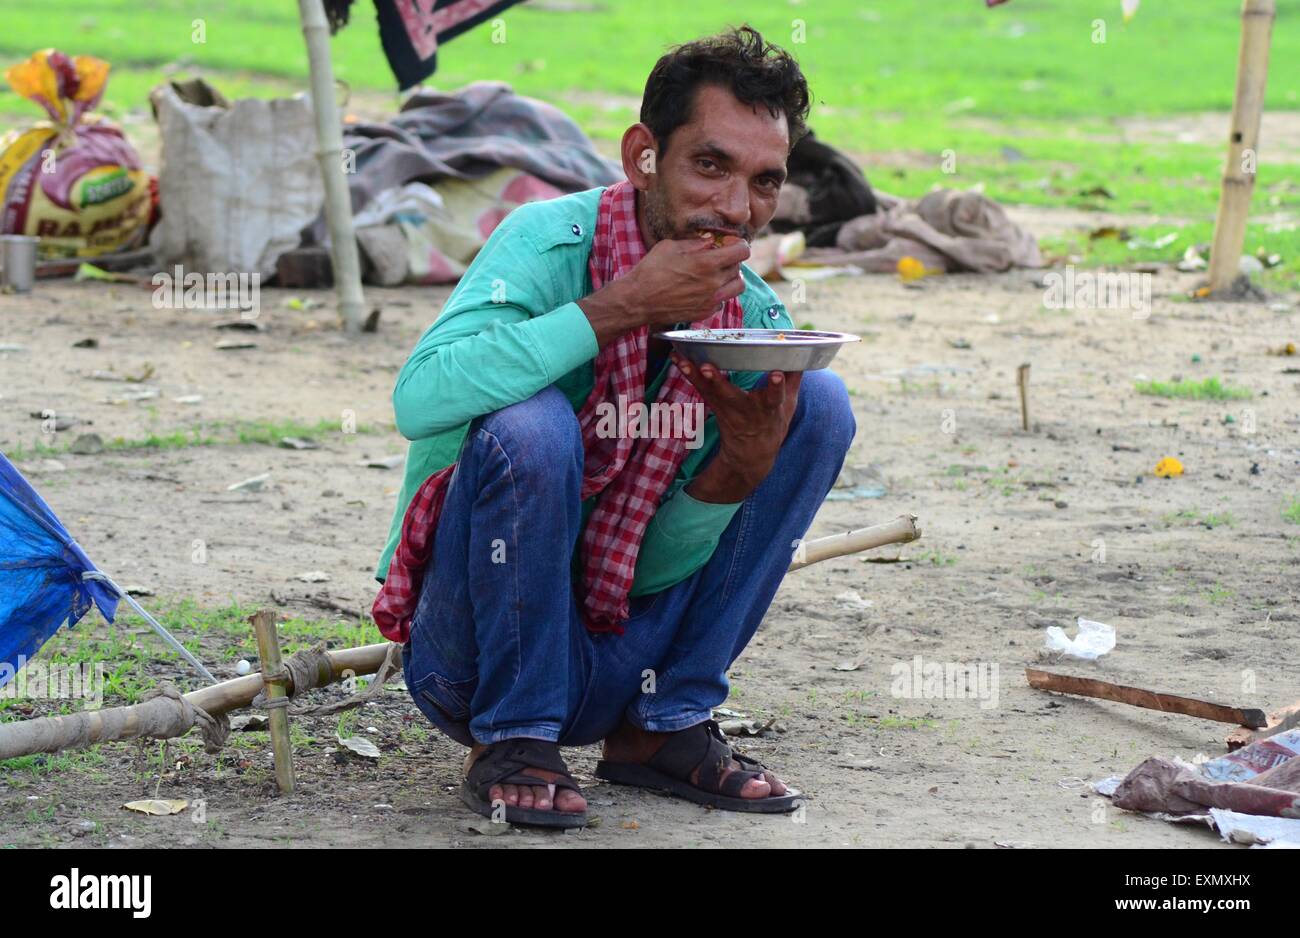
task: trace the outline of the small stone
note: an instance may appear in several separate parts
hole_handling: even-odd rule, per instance
[[[89,433],[78,436],[69,447],[69,452],[79,455],[99,455],[105,450],[103,439],[97,434]]]

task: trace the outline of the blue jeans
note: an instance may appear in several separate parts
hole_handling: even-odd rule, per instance
[[[793,543],[804,535],[840,470],[856,428],[844,382],[830,371],[805,372],[790,429],[772,471],[737,511],[708,562],[687,579],[657,593],[633,598],[623,634],[591,634],[583,625],[570,574],[571,556],[580,534],[583,449],[577,417],[564,395],[553,386],[522,402],[478,418],[471,424],[447,493],[410,638],[403,655],[407,685],[421,711],[447,735],[466,745],[527,736],[575,746],[605,739],[624,719],[647,731],[674,732],[705,721],[728,697],[727,671],[755,633],[791,562]]]

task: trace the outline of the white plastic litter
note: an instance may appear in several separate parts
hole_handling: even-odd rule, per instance
[[[1222,838],[1229,843],[1300,847],[1300,819],[1251,815],[1210,807],[1209,811]]]
[[[1045,649],[1049,651],[1058,651],[1072,657],[1087,660],[1095,660],[1113,649],[1116,643],[1116,633],[1114,627],[1103,623],[1078,618],[1078,633],[1074,639],[1068,638],[1060,627],[1049,627],[1045,634]]]

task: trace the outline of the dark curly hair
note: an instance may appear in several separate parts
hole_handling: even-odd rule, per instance
[[[791,148],[806,132],[805,121],[810,109],[810,95],[806,81],[797,62],[790,53],[768,42],[752,27],[745,25],[715,36],[707,37],[674,47],[657,61],[648,78],[643,96],[639,120],[653,132],[662,154],[672,132],[689,121],[697,87],[703,84],[713,84],[726,88],[743,104],[765,106],[774,118],[783,112],[786,116]]]

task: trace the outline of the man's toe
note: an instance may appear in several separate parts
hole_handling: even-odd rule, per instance
[[[782,781],[769,771],[764,771],[764,777],[771,787],[771,794],[774,796],[780,796],[786,794],[788,788]]]
[[[765,779],[759,778],[752,778],[745,783],[741,790],[741,796],[747,798],[761,798],[768,797],[772,791],[772,787]]]
[[[532,790],[534,807],[539,810],[551,810],[553,801],[549,788],[534,786]]]
[[[555,809],[565,813],[580,813],[586,810],[587,804],[584,798],[577,792],[567,789],[557,791],[554,800]]]

